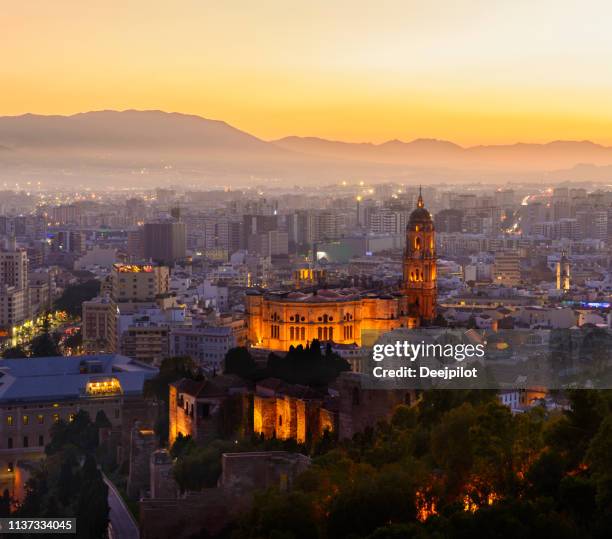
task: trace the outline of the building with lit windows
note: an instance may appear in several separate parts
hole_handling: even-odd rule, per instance
[[[167,293],[169,288],[169,268],[165,266],[125,264],[114,264],[110,277],[109,290],[111,297],[116,303],[139,302],[152,302],[160,295]]]
[[[423,197],[419,195],[417,207],[411,214],[407,225],[403,263],[403,277],[400,286],[392,289],[377,291],[357,289],[304,289],[287,292],[249,292],[246,297],[246,316],[248,328],[248,339],[252,346],[268,350],[288,351],[291,346],[306,345],[314,339],[325,342],[362,345],[364,333],[380,334],[401,327],[413,328],[432,321],[435,316],[437,285],[435,245],[435,227],[430,213],[424,206]]]
[[[82,307],[82,316],[83,324],[82,328],[84,349],[86,353],[113,353],[117,351],[117,306],[108,295],[95,297],[91,300],[83,302]]]
[[[14,327],[26,321],[30,316],[30,297],[28,277],[28,259],[26,250],[16,247],[15,238],[11,237],[8,241],[5,248],[0,249],[0,328],[11,333]]]
[[[521,283],[520,254],[514,250],[503,250],[495,253],[493,272],[494,282],[505,286],[515,286]]]
[[[44,446],[50,442],[52,426],[62,421],[71,421],[80,410],[85,410],[93,421],[99,412],[103,411],[113,427],[121,429],[125,426],[129,431],[135,419],[142,420],[146,412],[143,396],[144,382],[157,374],[157,369],[120,355],[56,357],[0,360],[0,489],[8,488],[12,494],[17,480],[17,465],[19,461],[36,460],[44,457]]]
[[[556,286],[557,290],[561,290],[565,292],[570,290],[570,264],[569,260],[566,255],[564,250],[560,259],[556,265]]]

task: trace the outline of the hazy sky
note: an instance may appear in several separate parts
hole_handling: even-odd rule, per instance
[[[65,114],[89,110],[138,108],[185,112],[220,119],[265,139],[294,134],[358,141],[408,140],[418,137],[446,138],[463,144],[585,138],[612,144],[612,5],[603,1],[452,0],[446,1],[362,0],[226,0],[220,1],[142,0],[1,0],[0,114],[43,113]]]

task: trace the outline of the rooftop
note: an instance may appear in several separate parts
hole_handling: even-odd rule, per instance
[[[42,402],[106,396],[103,391],[93,392],[91,386],[108,387],[111,392],[131,396],[138,396],[142,394],[144,381],[157,375],[157,369],[124,356],[110,354],[106,355],[9,359],[0,359],[0,405],[15,402]]]
[[[385,299],[389,299],[392,297],[387,293],[380,291],[365,290],[356,288],[338,288],[336,289],[320,289],[312,291],[268,292],[264,294],[266,299],[279,302],[292,303],[329,303],[358,301],[365,297],[379,297]]]

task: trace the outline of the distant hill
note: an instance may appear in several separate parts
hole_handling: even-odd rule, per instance
[[[215,150],[259,152],[281,155],[286,153],[270,144],[220,121],[206,119],[198,116],[156,111],[128,111],[101,111],[81,113],[70,116],[47,116],[28,114],[10,117],[0,117],[0,145],[17,150],[39,150],[105,149],[159,151],[160,149],[185,152]]]
[[[371,181],[443,182],[448,181],[505,181],[523,178],[539,178],[542,172],[575,173],[577,179],[611,181],[612,149],[589,141],[557,141],[546,144],[518,144],[463,147],[448,141],[432,139],[418,139],[408,142],[393,140],[380,144],[333,141],[312,137],[287,137],[279,140],[265,141],[221,121],[190,115],[157,111],[109,111],[84,112],[70,116],[46,116],[30,114],[0,117],[0,180],[13,183],[24,177],[35,177],[66,184],[106,182],[121,185],[144,185],[168,182],[188,182],[194,185],[272,184],[285,185],[287,181],[302,185],[356,178]]]
[[[569,167],[582,163],[601,165],[612,165],[612,148],[599,145],[589,141],[556,141],[544,144],[532,144],[520,143],[509,145],[484,145],[465,148],[448,141],[432,139],[418,139],[408,142],[395,140],[376,145],[369,143],[350,143],[326,140],[319,138],[292,136],[273,141],[277,147],[314,156],[324,156],[328,158],[424,166],[437,166],[467,168],[500,168],[528,170],[550,170]]]

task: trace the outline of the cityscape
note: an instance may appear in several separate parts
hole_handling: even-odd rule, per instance
[[[0,397],[2,408],[2,486],[16,514],[26,511],[36,489],[41,460],[67,448],[48,449],[74,428],[87,429],[91,421],[99,431],[95,454],[112,486],[108,491],[124,496],[143,537],[167,537],[187,528],[189,535],[239,533],[254,492],[271,487],[288,493],[317,462],[317,456],[382,434],[380,422],[422,422],[414,412],[431,399],[429,414],[438,414],[433,431],[457,420],[452,403],[415,390],[375,390],[361,383],[375,339],[396,329],[443,328],[485,334],[517,333],[547,335],[555,331],[608,330],[612,324],[609,239],[612,235],[612,191],[592,185],[439,186],[341,181],[296,196],[295,188],[195,191],[176,186],[139,190],[89,190],[84,193],[7,190],[3,192],[1,226],[2,383]],[[518,387],[464,394],[472,414],[501,414],[508,421],[558,421],[571,409],[571,393],[547,390],[535,379],[528,379]],[[450,493],[416,490],[412,509],[415,522],[425,522]],[[473,485],[456,484],[468,513],[493,505],[499,494]],[[517,346],[506,363],[519,363],[525,352]],[[527,465],[542,449],[528,449]]]
[[[612,529],[612,106],[610,7],[602,2],[506,2],[390,0],[386,2],[192,2],[9,2],[3,11],[0,118],[0,535],[72,535],[82,539],[604,539]]]

